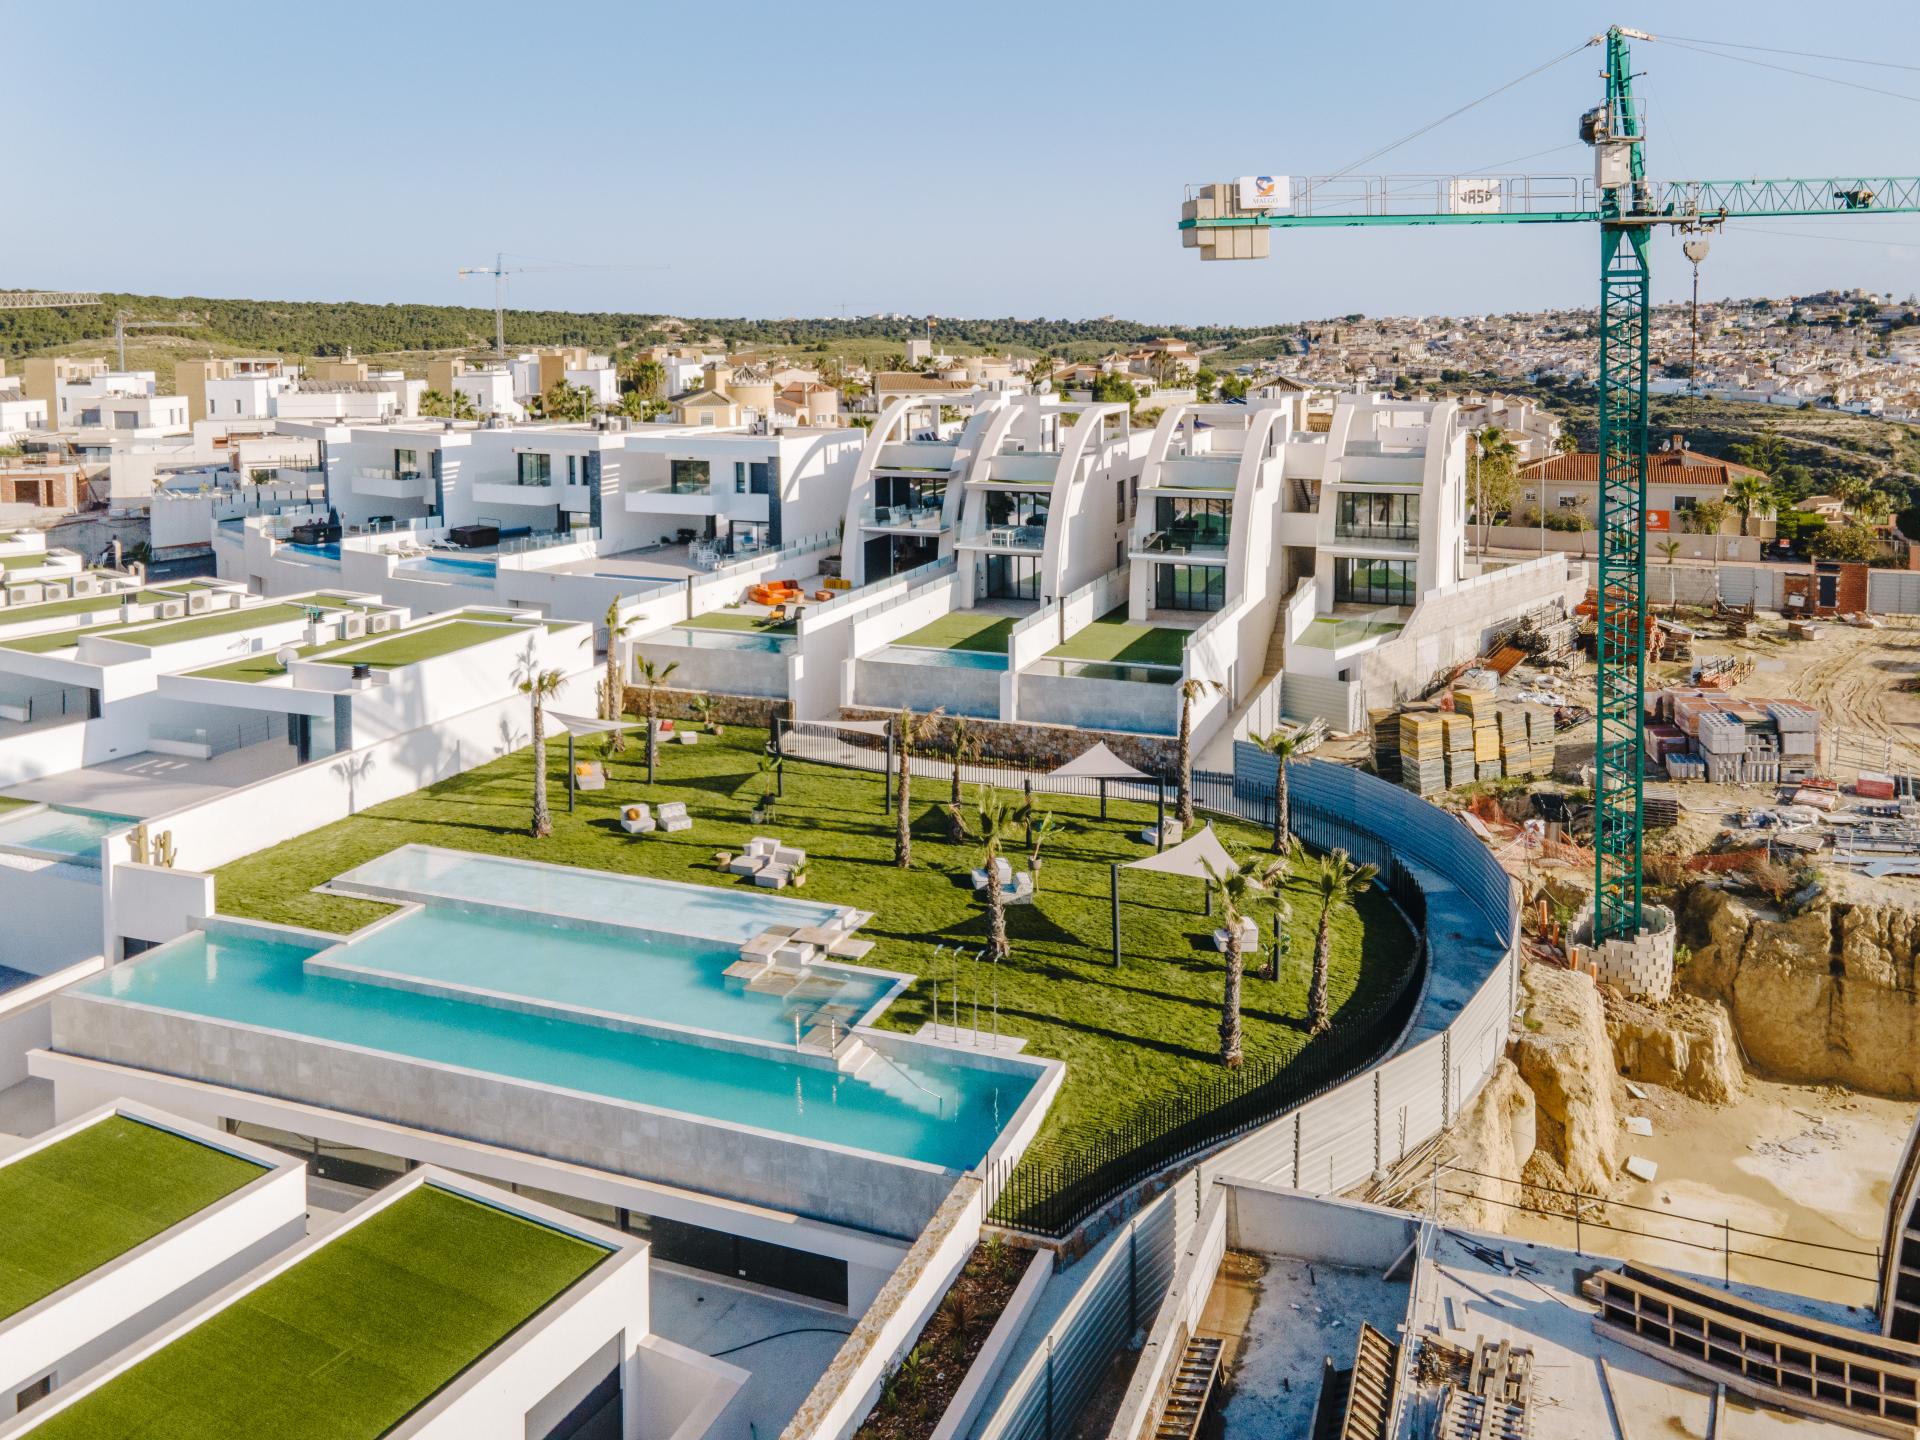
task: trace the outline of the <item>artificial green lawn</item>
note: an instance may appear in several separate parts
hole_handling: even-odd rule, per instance
[[[1107,662],[1117,661],[1174,666],[1182,665],[1184,648],[1192,630],[1128,623],[1125,618],[1127,611],[1122,607],[1091,623],[1047,653],[1050,657]]]
[[[676,628],[741,631],[780,634],[794,634],[798,626],[793,620],[770,624],[765,613],[719,610],[707,612],[677,623]]]
[[[953,649],[1006,654],[1010,633],[1019,618],[988,611],[958,609],[895,642],[904,646]]]
[[[9,625],[92,613],[103,610],[117,609],[127,601],[146,604],[177,597],[170,591],[141,590],[137,592],[120,592],[19,606],[11,606],[0,610],[0,624]]]
[[[1301,636],[1299,643],[1315,648],[1336,649],[1372,637],[1396,634],[1404,628],[1401,623],[1373,621],[1357,617],[1321,617],[1311,622]]]
[[[43,552],[29,552],[23,554],[0,556],[0,568],[8,571],[29,569],[48,568],[55,563],[52,557]]]
[[[262,1175],[262,1166],[123,1116],[111,1116],[0,1170],[0,1321],[15,1314],[149,1240]]]
[[[317,598],[297,603],[280,603],[211,612],[162,624],[127,628],[126,638],[129,642],[151,648],[193,640],[243,632],[276,624],[303,620],[311,608],[338,608]]]
[[[160,1437],[273,1436],[277,1440],[369,1440],[387,1433],[605,1259],[608,1250],[429,1185],[415,1190],[359,1223],[39,1426],[35,1433],[50,1440],[156,1440]]]
[[[398,668],[452,653],[503,637],[503,633],[514,633],[497,623],[486,624],[463,620],[454,620],[364,641],[357,641],[321,657],[322,663],[345,665],[362,664],[384,669]]]
[[[880,1018],[881,1027],[911,1032],[932,1017],[933,979],[941,985],[943,1019],[956,982],[970,1022],[977,980],[983,1028],[991,1025],[994,968],[954,959],[955,946],[970,954],[984,944],[987,918],[964,876],[982,861],[978,844],[949,844],[944,813],[948,782],[915,780],[915,867],[904,873],[893,866],[893,819],[882,811],[880,777],[789,761],[776,819],[756,826],[749,818],[766,731],[732,726],[692,747],[660,746],[658,785],[646,787],[643,744],[607,759],[608,788],[581,794],[568,814],[564,740],[550,741],[547,760],[555,833],[541,841],[529,836],[530,752],[524,749],[463,775],[222,867],[216,874],[219,912],[343,932],[391,911],[384,903],[311,892],[334,876],[410,841],[712,885],[746,886],[713,864],[716,850],[740,851],[755,834],[776,835],[809,851],[809,881],[799,897],[868,909],[877,915],[860,933],[877,943],[866,963],[921,976]],[[998,968],[1001,1030],[1029,1038],[1028,1053],[1065,1060],[1069,1068],[1048,1129],[1112,1126],[1144,1104],[1215,1075],[1223,969],[1197,880],[1122,871],[1124,964],[1110,967],[1109,864],[1151,854],[1135,833],[1154,816],[1152,805],[1114,803],[1110,822],[1099,822],[1097,799],[1043,798],[1067,826],[1043,854],[1037,901],[1007,910],[1013,956]],[[1349,1015],[1391,989],[1414,957],[1411,936],[1386,897],[1374,890],[1334,926],[1332,996]],[[1295,884],[1289,958],[1278,983],[1247,976],[1245,1049],[1249,1057],[1289,1057],[1307,1042],[1303,1021],[1316,910],[1303,885]],[[623,804],[683,800],[695,824],[686,832],[629,838],[617,826]],[[1215,821],[1222,836],[1241,855],[1266,849],[1269,833],[1242,823]],[[1253,913],[1270,935],[1272,905],[1262,900]]]
[[[0,812],[35,804],[42,803],[34,800],[18,797],[0,795]]]
[[[109,623],[66,630],[11,637],[0,641],[0,647],[26,653],[48,653],[77,646],[81,638],[87,635],[122,630],[128,628],[116,620]]]

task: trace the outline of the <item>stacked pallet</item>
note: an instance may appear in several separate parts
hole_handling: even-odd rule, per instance
[[[1449,786],[1459,786],[1472,783],[1476,777],[1472,718],[1459,714],[1443,716],[1448,780]]]
[[[1447,787],[1446,721],[1451,718],[1432,712],[1406,711],[1399,716],[1397,765],[1403,786],[1418,794],[1428,796],[1443,792]]]
[[[1374,709],[1369,712],[1373,743],[1372,750],[1375,773],[1379,778],[1396,783],[1402,779],[1401,760],[1402,747],[1400,738],[1401,714],[1391,709]]]
[[[1456,715],[1466,718],[1470,726],[1469,744],[1472,750],[1473,764],[1472,778],[1479,781],[1498,780],[1502,774],[1502,748],[1496,699],[1498,679],[1483,671],[1473,672],[1476,683],[1463,684],[1455,688],[1453,696]],[[1486,674],[1494,683],[1488,684],[1478,678]]]

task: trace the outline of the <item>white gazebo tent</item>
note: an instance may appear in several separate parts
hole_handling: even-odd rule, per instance
[[[577,784],[576,738],[581,735],[605,734],[645,729],[648,721],[609,721],[594,717],[573,716],[555,712],[549,712],[551,718],[568,733],[568,811],[573,811]]]
[[[1084,752],[1048,773],[1050,778],[1093,780],[1098,782],[1101,819],[1107,819],[1108,782],[1116,781],[1152,784],[1156,790],[1158,813],[1156,849],[1163,843],[1165,811],[1165,781],[1160,777],[1143,772],[1114,753],[1105,742],[1098,742]]]
[[[1110,892],[1114,966],[1120,966],[1121,940],[1119,909],[1119,876],[1122,869],[1137,870],[1174,875],[1206,881],[1210,874],[1223,875],[1237,872],[1240,867],[1217,836],[1210,823],[1174,847],[1134,861],[1114,864],[1110,867]],[[1208,910],[1211,914],[1211,889],[1207,893]]]

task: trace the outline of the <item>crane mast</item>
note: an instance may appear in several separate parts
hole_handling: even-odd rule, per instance
[[[1602,103],[1581,117],[1581,137],[1594,147],[1593,176],[1252,177],[1190,190],[1180,220],[1183,242],[1209,260],[1264,258],[1269,234],[1273,229],[1464,224],[1596,224],[1600,239],[1596,680],[1595,893],[1591,943],[1631,939],[1641,933],[1645,762],[1646,550],[1651,288],[1648,236],[1656,225],[1688,233],[1715,229],[1729,219],[1772,217],[1816,218],[1920,212],[1920,177],[1840,177],[1652,182],[1645,176],[1645,127],[1633,95],[1629,42],[1657,37],[1616,25],[1587,43],[1606,47]]]

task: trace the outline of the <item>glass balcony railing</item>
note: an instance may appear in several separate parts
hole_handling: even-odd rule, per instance
[[[1411,524],[1375,523],[1344,521],[1336,521],[1336,537],[1341,539],[1364,540],[1378,540],[1402,542],[1417,542],[1420,534],[1419,526]]]
[[[1223,534],[1185,530],[1163,530],[1150,533],[1135,547],[1139,552],[1191,557],[1224,559],[1227,551],[1227,537]]]
[[[862,525],[879,528],[910,528],[920,530],[937,530],[942,528],[943,508],[939,503],[864,507],[859,514]]]
[[[1003,525],[989,527],[980,537],[980,542],[994,549],[1023,549],[1040,550],[1044,548],[1046,532],[1044,524],[1036,525]]]

